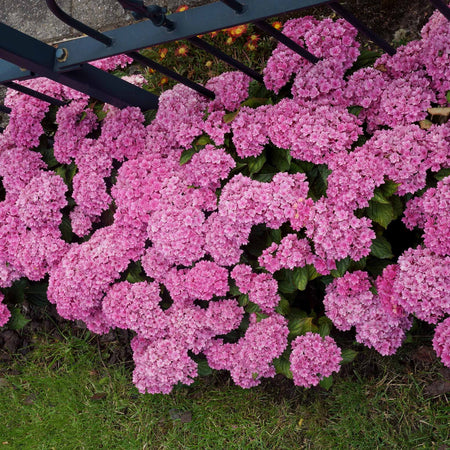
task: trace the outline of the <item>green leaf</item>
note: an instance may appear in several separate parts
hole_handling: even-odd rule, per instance
[[[399,196],[395,195],[390,198],[391,205],[393,206],[394,218],[394,220],[402,216],[405,206],[402,200]]]
[[[308,271],[308,279],[311,281],[315,279],[321,275],[319,274],[314,266],[310,264],[311,265],[307,265],[306,267]]]
[[[198,365],[197,370],[199,376],[202,377],[211,375],[213,371],[209,366],[206,359],[201,359],[203,360],[198,361]]]
[[[380,225],[385,229],[395,218],[394,208],[391,203],[386,204],[371,200],[367,209],[367,216],[372,220]]]
[[[256,108],[263,105],[267,105],[272,103],[272,101],[270,98],[260,97],[252,97],[245,100],[242,104],[241,102],[241,106],[246,106],[252,108]]]
[[[144,123],[145,125],[149,125],[155,118],[157,113],[157,110],[155,109],[151,109],[144,112]]]
[[[307,284],[309,280],[309,272],[307,267],[302,267],[300,268],[298,267],[293,270],[293,279],[294,283],[298,290],[302,291],[306,289]]]
[[[101,109],[98,109],[96,112],[94,108],[95,115],[96,114],[99,121],[101,121],[106,118],[107,114],[108,113]]]
[[[287,316],[290,312],[290,305],[288,300],[283,297],[282,296],[276,308],[275,309],[276,312],[284,316]]]
[[[22,313],[20,309],[21,308],[14,308],[11,312],[11,316],[8,322],[8,328],[9,328],[13,330],[20,330],[24,328],[31,320],[26,318],[25,317]]]
[[[287,294],[293,293],[297,291],[297,286],[294,281],[293,276],[293,271],[284,269],[280,271],[280,275],[278,276],[282,277],[282,278],[278,280],[278,287],[280,292]]]
[[[280,243],[280,242],[282,238],[282,233],[280,229],[270,229],[269,234],[270,240],[273,242]]]
[[[264,153],[259,156],[255,158],[256,157],[250,157],[248,160],[248,166],[250,174],[254,174],[259,172],[262,168],[264,165],[266,161],[266,157]]]
[[[65,180],[67,184],[70,184],[72,182],[73,178],[77,172],[77,167],[73,161],[71,164],[67,166],[66,175],[66,176]]]
[[[285,294],[289,294],[293,293],[297,291],[297,287],[293,284],[292,279],[285,279],[278,282],[278,287],[279,291]]]
[[[333,377],[331,374],[330,376],[322,379],[319,383],[320,386],[328,391],[331,387],[333,383]]]
[[[65,181],[66,177],[66,167],[64,166],[58,166],[60,167],[55,167],[57,168],[53,171],[58,175]]]
[[[290,173],[305,173],[305,171],[302,165],[299,164],[298,161],[291,161],[290,168]]]
[[[289,321],[288,326],[290,333],[289,332],[290,337],[295,337],[306,334],[308,332],[317,332],[319,327],[313,323],[314,317],[307,317],[299,318],[295,318]]]
[[[213,143],[209,136],[205,135],[203,135],[201,136],[195,140],[194,145],[197,146],[204,146],[208,144],[212,144]]]
[[[331,172],[326,165],[315,165],[312,169],[307,171],[306,173],[310,186],[309,193],[313,200],[317,200],[322,197],[326,194],[327,186],[327,180],[328,176]]]
[[[39,307],[43,307],[44,305],[48,305],[47,292],[48,282],[39,281],[41,282],[32,283],[25,288],[25,295],[28,302],[35,305]]]
[[[313,170],[316,166],[315,164],[307,161],[296,160],[292,163],[294,164],[298,167],[299,171],[303,173],[307,173]]]
[[[64,214],[61,221],[60,226],[59,224],[59,229],[61,233],[62,239],[66,242],[70,243],[71,242],[73,237],[73,233],[70,219],[68,218],[70,217],[65,214]]]
[[[180,165],[183,165],[190,161],[193,155],[199,151],[199,149],[194,147],[191,148],[183,151],[180,157]]]
[[[384,184],[380,186],[375,189],[375,193],[380,192],[385,198],[389,198],[396,193],[400,184],[387,179]]]
[[[363,107],[358,105],[354,105],[356,106],[351,106],[347,108],[348,112],[353,115],[358,116],[359,114],[363,109]]]
[[[392,264],[392,261],[391,261],[387,259],[369,258],[367,263],[366,270],[374,277],[375,277],[379,276],[388,265]]]
[[[367,257],[364,257],[357,261],[351,260],[350,266],[349,269],[351,271],[360,270],[364,270],[366,266],[367,261]]]
[[[342,277],[346,272],[350,266],[351,262],[351,261],[350,257],[349,257],[336,261],[336,269],[331,271],[331,275],[334,277]]]
[[[230,113],[225,114],[223,118],[223,122],[225,123],[229,123],[233,121],[239,112],[239,109],[235,111]]]
[[[268,314],[262,313],[257,311],[255,314],[256,318],[256,321],[257,323],[269,317],[269,315]]]
[[[331,275],[325,275],[327,276],[323,276],[320,278],[320,282],[325,286],[326,286],[332,283],[333,282],[335,277],[334,277]]]
[[[142,273],[142,268],[141,264],[138,260],[137,262],[133,262],[128,266],[126,280],[131,283],[135,283],[144,281],[145,277]]]
[[[342,358],[341,365],[344,364],[350,363],[355,359],[358,354],[359,353],[354,350],[350,349],[343,349],[341,353]]]
[[[42,154],[44,162],[46,163],[49,169],[53,169],[59,165],[59,163],[54,156],[54,153],[53,148],[40,148],[39,151]]]
[[[389,200],[384,196],[382,192],[375,190],[372,200],[382,204],[390,204]]]
[[[285,376],[289,379],[292,379],[293,377],[292,373],[290,369],[290,362],[288,358],[281,356],[283,357],[273,359],[273,364],[276,371],[276,373],[281,374]]]
[[[363,49],[360,53],[357,59],[351,69],[353,71],[365,67],[372,66],[373,64],[380,55],[380,51],[375,51]]]
[[[15,304],[22,303],[25,299],[25,291],[29,285],[29,281],[25,278],[21,278],[13,283],[13,285],[5,291],[5,297],[8,303],[17,303]]]
[[[249,294],[241,294],[238,298],[238,302],[241,307],[243,307],[247,306],[249,302],[248,295]]]
[[[446,99],[450,104],[450,90],[446,92]]]
[[[435,173],[434,176],[438,182],[445,178],[449,176],[450,176],[450,168],[442,168],[442,169]],[[448,92],[450,92],[449,90]]]
[[[273,93],[265,88],[264,84],[258,82],[254,80],[252,80],[249,85],[249,91],[248,89],[249,97],[270,97]]]
[[[394,257],[392,250],[391,245],[387,239],[383,236],[380,236],[372,241],[371,250],[371,254],[376,257],[382,259],[389,259]]]
[[[289,170],[291,165],[292,157],[289,150],[277,148],[271,148],[269,159],[271,164],[277,169],[281,172],[285,172]]]
[[[258,173],[255,177],[254,175],[254,179],[261,182],[270,182],[273,178],[275,174],[276,173]]]
[[[250,314],[260,312],[260,306],[250,301],[248,301],[248,303],[245,307],[245,311]]]
[[[331,320],[327,317],[323,316],[318,319],[319,329],[318,328],[319,333],[322,338],[329,335],[333,326],[333,324]]]
[[[229,291],[231,296],[237,296],[241,295],[241,293],[238,287],[233,283],[234,284],[231,284]]]

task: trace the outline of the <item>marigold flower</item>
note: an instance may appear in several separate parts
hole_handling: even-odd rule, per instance
[[[212,31],[214,32],[210,32],[209,35],[212,39],[213,38],[218,35],[219,32],[217,31]]]
[[[230,36],[225,40],[226,45],[232,45],[234,42],[235,40],[236,39]]]
[[[230,28],[227,29],[227,31],[228,35],[234,38],[237,38],[241,36],[245,33],[246,33],[248,29],[248,25],[244,24],[243,24]]]
[[[168,49],[164,47],[165,48],[160,48],[158,51],[158,52],[160,59],[164,59],[166,56],[168,52]]]
[[[248,37],[248,41],[255,43],[259,41],[260,37],[260,36],[256,34],[252,34]]]
[[[175,56],[186,56],[188,53],[189,49],[187,45],[183,44],[182,43],[175,51]]]
[[[213,62],[210,60],[208,60],[205,64],[206,67],[209,68],[212,66]]]
[[[165,77],[162,77],[159,83],[162,86],[168,83],[169,80],[168,77],[164,76]]]
[[[244,44],[244,48],[250,51],[255,51],[257,48],[257,43],[252,41],[248,41]]]
[[[272,25],[276,30],[280,30],[284,27],[283,26],[282,22],[278,21],[276,21],[272,23]]]
[[[181,5],[176,9],[175,13],[176,11],[176,13],[185,11],[190,8],[189,7],[189,6],[184,4],[185,5]]]

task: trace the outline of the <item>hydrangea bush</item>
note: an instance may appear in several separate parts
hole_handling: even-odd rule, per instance
[[[212,102],[180,84],[162,94],[155,118],[147,120],[138,108],[119,109],[92,101],[86,96],[48,80],[36,79],[23,84],[70,103],[56,110],[46,103],[9,90],[5,103],[12,110],[8,126],[0,137],[0,300],[20,278],[48,283],[47,297],[63,318],[83,321],[94,333],[106,333],[114,327],[133,330],[134,382],[140,392],[169,393],[177,383],[190,384],[205,367],[229,371],[235,383],[245,388],[258,385],[262,379],[282,372],[300,386],[309,387],[329,378],[350,357],[329,334],[354,329],[357,341],[387,356],[397,351],[414,319],[437,325],[433,345],[444,364],[450,366],[450,122],[430,122],[427,108],[447,105],[450,75],[450,23],[437,11],[422,31],[422,39],[400,47],[394,56],[383,55],[370,67],[362,67],[356,31],[343,20],[304,18],[287,21],[283,32],[321,59],[315,66],[279,43],[264,69],[264,87],[238,72],[224,73],[205,84],[217,94]],[[94,63],[105,71],[128,63],[128,57],[121,56]],[[9,311],[5,303],[0,304],[0,325],[8,321]],[[126,80],[142,86],[143,77],[133,76]]]

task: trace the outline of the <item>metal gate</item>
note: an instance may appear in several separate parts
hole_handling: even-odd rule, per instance
[[[203,34],[247,23],[251,23],[312,63],[316,63],[319,59],[266,22],[267,18],[297,11],[312,6],[329,7],[389,54],[394,54],[396,50],[336,1],[312,0],[223,0],[177,13],[166,15],[166,9],[155,5],[145,6],[143,0],[118,0],[124,9],[131,11],[135,18],[148,20],[102,33],[89,27],[65,13],[54,0],[46,0],[47,6],[59,19],[86,35],[67,42],[57,48],[51,46],[0,22],[0,84],[57,105],[65,104],[61,101],[18,84],[14,81],[45,77],[75,89],[99,100],[121,108],[135,105],[143,110],[157,109],[159,97],[93,66],[87,62],[120,54],[126,54],[136,62],[154,69],[210,98],[215,98],[212,91],[140,54],[137,50],[176,40],[186,40],[262,83],[262,75],[199,37]],[[449,21],[450,9],[443,0],[429,0]],[[9,113],[10,109],[0,104],[0,112]]]

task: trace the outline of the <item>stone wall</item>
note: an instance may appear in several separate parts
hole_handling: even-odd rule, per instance
[[[17,0],[13,2],[9,0],[0,0],[0,21],[36,38],[50,43],[72,38],[81,35],[54,16],[47,7],[45,0]],[[89,26],[98,30],[107,30],[135,22],[131,15],[124,10],[116,0],[57,0],[58,4],[65,12]],[[195,6],[208,2],[204,0],[155,0],[145,4],[156,4],[167,7],[170,11],[174,11],[179,5],[184,4]]]

